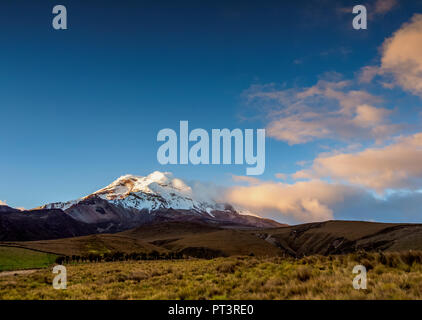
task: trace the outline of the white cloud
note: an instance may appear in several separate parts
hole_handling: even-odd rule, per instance
[[[195,200],[200,201],[208,202],[217,201],[224,197],[225,187],[218,186],[214,183],[210,182],[204,182],[195,180],[193,181],[186,181],[186,184],[190,187],[192,192],[192,196]]]
[[[0,205],[6,206],[7,205],[6,200],[2,201],[4,200],[0,200]]]

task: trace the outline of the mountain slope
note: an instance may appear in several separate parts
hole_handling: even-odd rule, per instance
[[[96,227],[75,220],[61,210],[55,209],[46,209],[26,211],[22,211],[2,206],[0,212],[0,241],[17,241],[51,239],[80,236],[95,233]]]

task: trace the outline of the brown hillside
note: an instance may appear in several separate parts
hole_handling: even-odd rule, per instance
[[[163,252],[180,252],[187,255],[199,257],[242,255],[269,256],[278,256],[287,255],[298,257],[315,254],[327,255],[332,254],[342,254],[360,250],[373,251],[387,251],[422,250],[422,224],[400,224],[351,221],[327,221],[279,228],[246,230],[220,228],[202,224],[193,223],[169,222],[149,225],[114,234],[104,234],[54,240],[21,242],[11,242],[7,244],[65,255],[85,255],[91,253],[101,254],[118,251],[128,253],[136,252],[141,253],[149,253],[153,251]]]

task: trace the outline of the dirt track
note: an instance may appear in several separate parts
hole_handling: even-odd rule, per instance
[[[0,277],[4,276],[19,275],[26,274],[30,274],[35,272],[40,269],[27,269],[29,270],[24,270],[6,271],[0,272]]]

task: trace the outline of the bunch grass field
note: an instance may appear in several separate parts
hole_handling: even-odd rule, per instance
[[[153,260],[141,261],[92,262],[74,263],[67,264],[67,290],[55,290],[52,286],[53,277],[52,266],[27,275],[11,275],[0,277],[0,299],[189,299],[412,299],[422,299],[422,252],[407,252],[398,253],[370,253],[362,252],[345,255],[325,256],[310,256],[299,259],[278,257],[264,258],[244,256],[210,259]],[[351,282],[356,275],[351,272],[356,264],[364,264],[368,271],[367,290],[355,290]]]

